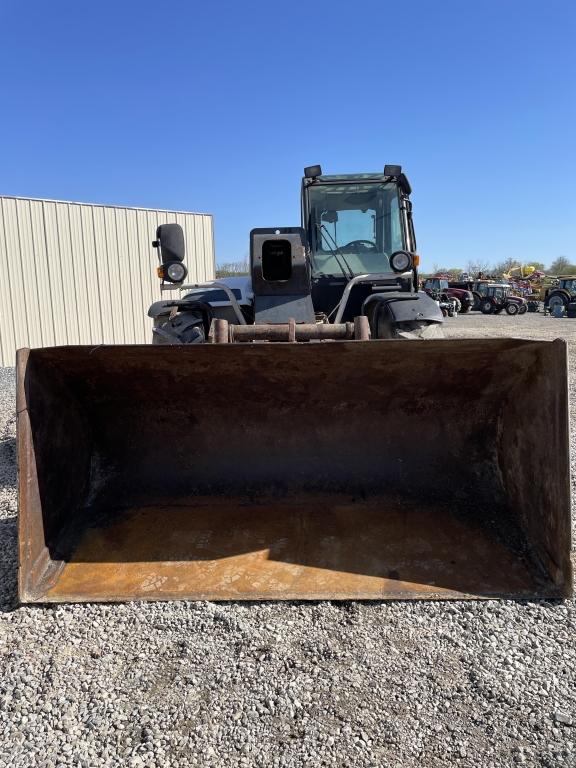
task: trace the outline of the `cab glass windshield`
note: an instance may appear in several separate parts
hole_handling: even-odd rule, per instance
[[[429,290],[447,290],[449,286],[447,280],[440,279],[434,278],[430,278],[425,281],[424,289]]]
[[[311,244],[313,272],[317,275],[353,275],[391,271],[388,259],[393,252],[405,248],[397,184],[387,183],[358,184],[318,184],[308,188],[309,227]]]

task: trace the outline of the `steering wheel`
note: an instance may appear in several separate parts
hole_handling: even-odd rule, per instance
[[[357,245],[368,246],[368,249],[375,251],[377,248],[376,244],[372,241],[364,239],[360,239],[351,241],[341,248],[346,249],[353,246]]]

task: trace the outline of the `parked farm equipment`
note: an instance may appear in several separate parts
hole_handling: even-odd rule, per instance
[[[448,280],[440,277],[432,277],[425,280],[423,288],[425,292],[434,297],[440,297],[440,299],[447,302],[451,299],[456,299],[456,312],[468,313],[474,304],[474,298],[472,292],[466,289],[450,287]]]
[[[488,284],[483,292],[482,298],[480,302],[480,309],[483,314],[498,314],[504,311],[509,315],[523,314],[527,312],[528,308],[527,302],[523,298],[513,295],[509,286],[501,284]]]
[[[553,312],[555,307],[560,307],[564,310],[567,311],[571,303],[576,302],[576,275],[567,275],[563,276],[559,276],[555,285],[547,289],[544,300],[548,311]]]

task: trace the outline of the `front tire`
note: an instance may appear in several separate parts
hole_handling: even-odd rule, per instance
[[[518,314],[519,310],[518,304],[512,303],[507,304],[507,305],[505,309],[507,314],[510,315],[514,315]]]
[[[172,318],[157,318],[154,323],[152,340],[152,344],[157,345],[192,344],[205,342],[205,336],[202,317],[194,313],[178,313]]]
[[[565,299],[565,297],[560,294],[554,294],[548,298],[548,309],[551,314],[553,313],[553,309],[556,305],[566,309],[568,303]]]
[[[519,307],[519,314],[521,315],[525,314],[528,310],[528,306],[525,304]]]

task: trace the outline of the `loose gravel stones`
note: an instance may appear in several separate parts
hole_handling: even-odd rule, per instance
[[[573,601],[404,603],[274,603],[260,604],[160,603],[16,607],[16,482],[13,371],[0,368],[0,768],[127,766],[137,768],[184,766],[262,766],[281,767],[320,766],[430,768],[449,765],[494,768],[518,766],[576,766],[576,606]],[[452,336],[513,335],[538,338],[570,337],[572,413],[576,408],[576,322],[528,315],[516,318],[484,317],[475,313],[447,321],[446,330]]]

